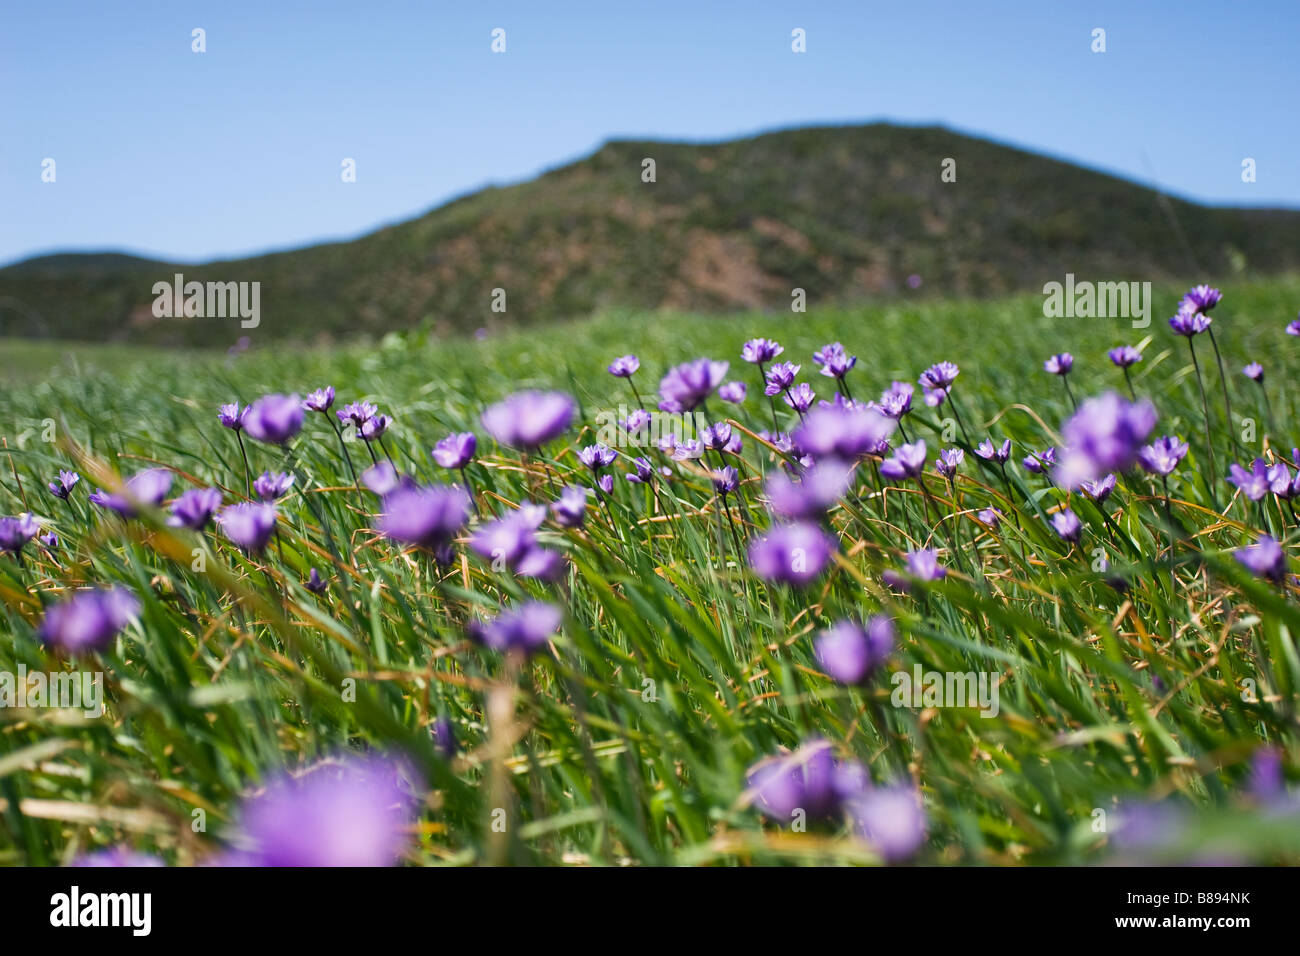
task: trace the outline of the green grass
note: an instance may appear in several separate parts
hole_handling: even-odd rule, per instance
[[[1117,320],[1043,319],[1040,296],[733,317],[617,312],[582,322],[476,340],[428,341],[414,333],[390,335],[375,347],[332,351],[258,346],[242,357],[77,352],[78,371],[45,346],[5,343],[3,363],[19,374],[0,395],[0,515],[30,510],[63,539],[53,559],[31,547],[24,565],[0,557],[0,670],[59,668],[33,635],[42,607],[68,586],[120,582],[141,596],[144,614],[98,661],[110,689],[107,717],[78,723],[49,711],[0,711],[0,861],[48,865],[94,847],[127,843],[187,865],[215,852],[238,800],[278,767],[298,768],[344,749],[403,749],[425,770],[430,793],[408,857],[415,863],[687,863],[872,862],[874,853],[841,822],[792,833],[747,805],[745,769],[762,757],[820,735],[882,782],[912,780],[923,793],[930,831],[920,862],[1082,864],[1111,858],[1110,834],[1094,828],[1094,810],[1165,799],[1191,814],[1169,854],[1300,862],[1300,821],[1258,813],[1243,792],[1251,755],[1264,743],[1284,747],[1290,774],[1298,768],[1296,596],[1248,577],[1229,555],[1261,527],[1261,512],[1236,498],[1221,516],[1210,508],[1200,398],[1185,344],[1164,325],[1182,289],[1167,287],[1146,331]],[[177,470],[176,494],[193,481],[241,495],[245,479],[235,436],[216,422],[217,403],[334,384],[341,403],[367,397],[397,418],[386,445],[422,481],[439,480],[427,452],[449,430],[476,430],[481,454],[468,473],[487,512],[530,498],[550,501],[552,475],[587,484],[575,450],[593,441],[597,413],[633,399],[603,368],[616,354],[639,353],[638,388],[648,396],[666,367],[702,355],[728,359],[751,393],[741,409],[711,403],[754,432],[770,426],[771,412],[738,348],[746,338],[774,337],[825,397],[834,383],[815,374],[811,351],[837,339],[860,358],[848,381],[860,399],[943,358],[962,365],[955,393],[971,438],[1011,436],[1019,455],[1053,444],[1071,403],[1041,362],[1051,352],[1073,351],[1077,397],[1124,387],[1105,350],[1146,341],[1133,383],[1161,412],[1156,434],[1180,434],[1193,450],[1171,480],[1172,514],[1184,532],[1171,552],[1162,503],[1147,478],[1126,478],[1103,512],[1075,494],[1086,537],[1073,549],[1054,538],[1040,516],[1065,495],[1013,467],[1016,527],[1000,481],[968,454],[955,493],[931,474],[932,507],[952,516],[935,526],[920,495],[889,491],[887,512],[867,473],[831,518],[841,542],[834,570],[806,592],[765,585],[746,569],[706,479],[682,468],[656,498],[617,477],[609,508],[591,507],[585,529],[544,533],[570,559],[568,575],[554,587],[496,572],[461,545],[448,573],[374,534],[375,498],[353,491],[334,436],[316,415],[286,453],[249,443],[254,470],[294,468],[298,484],[282,506],[281,547],[250,563],[219,535],[171,531],[155,519],[122,524],[85,502],[92,460],[128,475],[155,461]],[[1300,278],[1228,282],[1213,324],[1227,365],[1234,412],[1257,420],[1250,441],[1224,423],[1219,378],[1207,341],[1199,343],[1221,476],[1231,445],[1239,462],[1294,444],[1299,341],[1282,333],[1300,303]],[[859,690],[830,682],[811,650],[815,632],[833,621],[885,611],[898,619],[899,643],[885,670],[998,671],[1001,711],[989,719],[970,709],[892,707],[887,672]],[[484,405],[527,386],[573,393],[585,424],[526,463],[488,440],[477,420]],[[468,618],[531,594],[562,604],[566,616],[555,649],[518,670],[465,637]],[[949,578],[902,598],[881,585],[881,571],[899,566],[909,528],[931,534]],[[747,436],[738,534],[750,539],[768,525],[758,492],[774,456]],[[907,429],[937,451],[946,424],[918,398]],[[452,719],[461,748],[449,764],[434,754],[428,727],[441,714]],[[75,466],[88,478],[68,506],[43,491],[58,468]],[[1252,358],[1262,361],[1279,434],[1269,436],[1258,388],[1237,372]],[[1296,542],[1295,518],[1270,504],[1262,519],[1289,546]],[[992,503],[1009,515],[998,535],[982,530],[969,516]],[[321,600],[300,586],[312,566],[332,581]],[[488,826],[495,807],[508,810],[504,836]],[[486,719],[495,692],[509,717]],[[1123,594],[1104,581],[1116,572],[1131,582]],[[1220,480],[1212,494],[1227,507],[1232,489]],[[195,808],[208,814],[204,833],[191,828]],[[355,703],[341,693],[345,677],[357,680]],[[194,548],[206,554],[206,571],[192,571]],[[1110,570],[1093,570],[1098,547]]]

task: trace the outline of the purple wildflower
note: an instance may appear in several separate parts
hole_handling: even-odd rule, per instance
[[[905,784],[891,787],[871,788],[849,803],[848,808],[859,832],[885,861],[893,863],[901,862],[915,855],[925,845],[926,821],[919,794],[912,786]]]
[[[802,366],[787,362],[773,364],[767,371],[765,390],[765,396],[775,396],[791,386]]]
[[[803,473],[798,483],[784,472],[777,471],[768,479],[765,490],[772,513],[785,518],[806,520],[818,518],[837,502],[849,487],[852,475],[851,466],[837,458],[827,457],[821,459]]]
[[[819,661],[832,678],[846,685],[856,685],[868,678],[885,660],[892,651],[895,638],[893,621],[888,616],[879,615],[871,617],[865,627],[855,621],[845,620],[837,623],[822,633],[815,643],[815,652]]]
[[[955,475],[964,459],[964,451],[960,448],[954,447],[942,450],[935,463],[936,471],[942,476],[950,479]]]
[[[640,456],[632,459],[634,471],[625,475],[628,481],[634,483],[642,483],[647,484],[651,482],[654,474],[654,470],[652,464],[645,456]]]
[[[1180,309],[1178,313],[1169,319],[1169,325],[1177,334],[1189,338],[1204,332],[1209,328],[1212,322],[1210,317],[1201,313],[1192,311],[1185,311]]]
[[[998,462],[999,464],[1004,463],[1009,459],[1012,448],[1012,443],[1010,439],[1005,440],[996,448],[990,440],[984,439],[976,449],[976,454],[985,460]]]
[[[887,439],[896,426],[893,420],[872,409],[819,406],[808,413],[794,437],[794,442],[802,453],[817,456],[829,455],[848,460],[852,460],[873,452]]]
[[[499,443],[533,451],[561,434],[570,426],[575,410],[574,401],[564,393],[525,391],[516,393],[486,409],[482,416],[483,425]]]
[[[7,552],[19,555],[25,545],[39,533],[39,525],[33,516],[27,512],[17,517],[0,517],[0,552]]]
[[[58,478],[48,484],[49,490],[57,497],[64,500],[69,498],[74,488],[80,482],[80,476],[77,472],[69,470],[60,470]]]
[[[375,414],[361,424],[358,433],[363,440],[370,442],[380,439],[392,424],[393,419],[385,414]]]
[[[1247,546],[1234,551],[1234,557],[1255,575],[1280,583],[1285,577],[1287,566],[1285,554],[1279,543],[1267,534],[1261,534],[1254,545]]]
[[[258,502],[246,502],[228,506],[215,517],[225,535],[235,544],[247,553],[252,554],[261,552],[269,542],[276,528],[278,512],[273,504]]]
[[[297,395],[271,394],[258,399],[249,407],[243,418],[243,430],[252,438],[270,444],[284,444],[298,434],[302,427],[304,419],[303,404]]]
[[[174,527],[183,527],[198,531],[205,528],[222,505],[222,492],[216,488],[194,488],[186,491],[179,496],[173,504],[171,514],[166,523]]]
[[[272,472],[268,470],[254,480],[253,489],[258,498],[264,501],[273,501],[285,495],[294,482],[294,476],[289,473]]]
[[[1227,481],[1235,486],[1251,501],[1259,501],[1265,497],[1271,489],[1271,483],[1269,479],[1268,468],[1263,459],[1256,458],[1252,464],[1251,470],[1247,471],[1235,462],[1230,465]]]
[[[614,359],[608,367],[609,373],[615,377],[630,378],[639,369],[640,365],[638,357],[632,354],[628,354]]]
[[[126,481],[122,494],[108,493],[98,490],[90,496],[90,500],[97,505],[112,510],[125,517],[134,517],[139,506],[158,507],[162,503],[170,489],[173,479],[172,473],[165,468],[154,468],[141,471]]]
[[[900,445],[892,457],[882,462],[879,469],[881,476],[896,481],[920,477],[926,464],[927,447],[923,439],[912,443]]]
[[[745,383],[740,381],[731,381],[725,383],[718,388],[718,396],[724,401],[735,404],[739,404],[745,401],[747,393],[747,387]]]
[[[373,403],[362,401],[350,403],[336,412],[339,421],[345,425],[349,422],[359,429],[367,420],[378,413],[378,407]]]
[[[579,460],[595,473],[613,463],[617,457],[616,451],[602,443],[597,443],[583,448],[579,452]]]
[[[1022,460],[1022,466],[1028,471],[1035,474],[1042,474],[1046,469],[1056,465],[1056,450],[1054,446],[1049,446],[1045,450],[1025,456]]]
[[[660,381],[659,391],[668,411],[677,412],[690,411],[705,401],[723,380],[729,367],[729,363],[702,358],[681,364],[670,370]]]
[[[47,645],[75,655],[101,649],[107,645],[140,612],[140,603],[130,592],[119,587],[105,590],[85,590],[77,592],[66,600],[48,607],[37,635]]]
[[[928,582],[940,580],[946,576],[947,570],[937,561],[937,553],[929,548],[906,553],[906,575],[890,569],[883,572],[882,577],[889,586],[901,591],[910,591],[913,580]]]
[[[1086,495],[1099,504],[1103,503],[1116,487],[1117,481],[1116,477],[1112,472],[1099,479],[1081,482],[1081,486]]]
[[[719,450],[726,449],[731,442],[733,430],[731,425],[724,422],[707,426],[700,431],[699,438],[704,447],[713,450]]]
[[[579,486],[569,485],[562,490],[558,499],[551,504],[551,509],[560,525],[564,527],[573,528],[580,527],[584,522],[587,503],[587,489]]]
[[[264,867],[368,867],[396,865],[409,841],[408,832],[416,820],[417,804],[406,783],[411,771],[400,761],[381,756],[360,757],[350,756],[322,763],[298,776],[284,775],[274,778],[261,794],[245,803],[240,815],[241,831],[249,846],[250,862]]]
[[[495,619],[481,623],[476,622],[470,625],[471,636],[489,648],[505,653],[515,653],[527,656],[542,650],[559,629],[562,618],[561,610],[554,605],[537,601],[530,601],[513,608],[503,610]]]
[[[774,525],[767,535],[758,539],[751,544],[748,551],[750,565],[759,577],[775,583],[786,583],[799,587],[809,584],[822,573],[835,550],[835,542],[818,526],[805,522]]]
[[[1067,507],[1062,509],[1051,516],[1051,522],[1056,533],[1062,540],[1072,543],[1076,542],[1080,539],[1082,531],[1081,521],[1073,511]]]
[[[946,360],[933,365],[922,373],[919,379],[919,384],[926,389],[942,391],[946,393],[952,386],[959,374],[959,366]]]
[[[445,469],[458,470],[464,468],[472,459],[476,450],[476,436],[471,432],[451,434],[440,440],[430,454],[437,464]]]
[[[1057,478],[1065,488],[1076,488],[1081,481],[1091,479],[1108,472],[1126,471],[1135,464],[1141,447],[1157,422],[1157,413],[1149,401],[1130,402],[1112,391],[1102,396],[1085,401],[1062,428],[1066,449]]]
[[[1217,289],[1204,284],[1193,287],[1185,294],[1180,304],[1180,311],[1192,311],[1202,313],[1207,313],[1213,309],[1222,298],[1222,293]]]
[[[1122,369],[1128,368],[1142,360],[1142,352],[1134,346],[1125,345],[1111,349],[1107,354],[1114,365]]]
[[[1188,452],[1190,446],[1175,436],[1165,436],[1156,439],[1153,443],[1142,448],[1139,453],[1139,461],[1142,467],[1151,474],[1166,476],[1173,472]]]
[[[244,418],[250,409],[245,408],[241,411],[239,402],[232,402],[219,405],[219,421],[225,427],[237,431],[241,430]]]
[[[390,539],[431,550],[447,545],[468,522],[471,504],[468,494],[458,486],[434,485],[430,486],[400,487],[387,495],[383,502],[384,512],[379,521],[379,530]]]
[[[753,794],[755,806],[768,817],[786,824],[791,823],[800,811],[811,820],[823,820],[839,812],[846,800],[857,796],[866,789],[868,779],[864,768],[855,761],[836,761],[828,741],[813,739],[791,753],[768,757],[751,766],[746,774],[746,785]]]
[[[335,401],[335,389],[330,385],[312,392],[303,400],[303,404],[306,409],[323,413],[327,413]]]
[[[1072,370],[1074,359],[1070,353],[1060,353],[1051,356],[1044,363],[1044,370],[1051,374],[1062,376],[1066,375]]]
[[[909,383],[895,380],[890,387],[882,393],[879,403],[879,410],[890,419],[899,420],[911,410],[914,393],[914,387]]]
[[[816,364],[821,365],[821,375],[837,379],[842,379],[856,365],[857,357],[848,355],[841,343],[836,342],[827,345],[815,353],[813,357]]]
[[[801,382],[788,390],[784,396],[783,401],[798,412],[806,412],[811,406],[815,398],[815,394],[811,387],[806,383]]]
[[[745,343],[742,348],[742,357],[744,361],[753,364],[766,363],[784,352],[783,347],[773,340],[761,338],[755,338]]]

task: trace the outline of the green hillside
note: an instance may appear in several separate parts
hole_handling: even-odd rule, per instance
[[[226,347],[243,333],[234,319],[155,319],[152,287],[180,270],[188,281],[261,282],[261,323],[252,337],[330,342],[423,325],[440,334],[568,318],[611,307],[718,312],[788,310],[792,288],[804,288],[811,304],[862,302],[911,292],[907,277],[919,275],[925,292],[981,297],[1034,289],[1069,272],[1094,280],[1166,280],[1190,274],[1269,273],[1300,268],[1300,212],[1209,208],[1167,198],[1132,182],[947,130],[879,124],[784,131],[713,145],[621,141],[608,144],[589,157],[513,187],[489,188],[356,240],[195,267],[176,266],[118,255],[64,255],[40,258],[0,270],[0,335]],[[941,182],[941,163],[955,158],[957,182]],[[505,313],[492,311],[493,289],[505,289]],[[645,158],[655,159],[655,183],[641,181]]]

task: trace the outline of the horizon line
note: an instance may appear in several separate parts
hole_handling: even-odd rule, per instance
[[[783,133],[814,130],[892,126],[916,129],[937,129],[1065,164],[1151,190],[1169,198],[1210,209],[1300,212],[1300,204],[1290,204],[1283,200],[1266,199],[1245,204],[1210,201],[1170,191],[1153,179],[1143,180],[1105,166],[1084,163],[1066,156],[994,135],[936,121],[914,121],[883,116],[869,119],[845,120],[815,120],[803,123],[771,126],[735,135],[697,138],[609,133],[592,148],[543,166],[519,178],[484,182],[435,201],[399,218],[383,220],[353,234],[315,237],[289,246],[265,247],[195,260],[187,260],[121,246],[92,248],[68,247],[31,251],[11,260],[0,261],[0,270],[59,256],[94,256],[117,255],[170,266],[204,267],[227,262],[292,253],[323,246],[347,244],[424,217],[448,206],[490,189],[503,189],[523,185],[595,155],[612,143],[645,142],[698,147],[717,146]]]

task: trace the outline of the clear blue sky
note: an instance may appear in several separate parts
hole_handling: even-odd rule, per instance
[[[1158,184],[1176,194],[1217,203],[1300,205],[1300,0],[979,3],[963,0],[819,2],[482,2],[478,0],[255,2],[15,2],[0,23],[0,263],[46,251],[119,249],[183,261],[198,261],[358,235],[491,182],[515,182],[590,152],[607,138],[622,136],[707,140],[813,122],[937,122]],[[1246,185],[1239,174],[1244,156],[1257,160],[1258,182]],[[342,158],[357,159],[358,182],[340,182]],[[506,29],[507,53],[490,52],[492,28]],[[790,52],[794,27],[807,30],[807,54]],[[191,53],[193,27],[207,30],[207,53]],[[1107,53],[1089,50],[1094,27],[1106,29]],[[46,156],[57,162],[55,184],[39,181]]]

